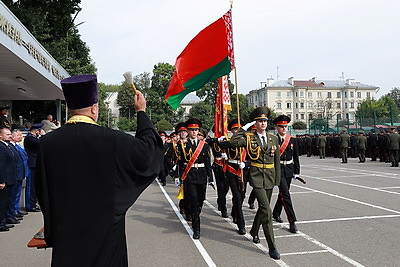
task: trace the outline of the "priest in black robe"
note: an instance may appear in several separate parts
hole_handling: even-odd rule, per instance
[[[52,250],[52,266],[128,266],[125,230],[125,218],[127,210],[131,207],[139,196],[152,182],[158,174],[162,165],[162,142],[156,130],[145,112],[146,104],[143,94],[139,92],[134,98],[134,107],[137,113],[137,131],[135,136],[100,126],[96,123],[98,116],[98,89],[96,75],[79,75],[63,79],[61,83],[66,102],[72,116],[64,126],[42,137],[37,163],[37,171],[36,186],[39,203],[43,212],[45,241]]]

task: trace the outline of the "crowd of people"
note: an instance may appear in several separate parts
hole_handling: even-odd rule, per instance
[[[6,232],[22,221],[24,216],[31,212],[41,212],[40,208],[37,202],[36,192],[34,184],[36,160],[39,148],[40,138],[49,132],[59,127],[53,122],[52,115],[48,115],[47,118],[40,123],[33,124],[29,126],[29,131],[27,132],[20,129],[15,129],[10,122],[8,117],[10,106],[4,106],[0,108],[1,117],[0,115],[0,232]],[[21,202],[22,194],[24,194],[24,202],[21,208]],[[25,183],[25,190],[22,189]]]
[[[291,118],[283,114],[273,119],[276,135],[267,131],[271,111],[266,107],[258,107],[252,111],[246,124],[237,118],[230,119],[227,127],[232,135],[223,134],[214,126],[214,137],[210,138],[204,130],[200,119],[192,118],[177,124],[173,133],[169,135],[164,131],[157,132],[145,112],[146,102],[142,93],[135,94],[133,106],[137,112],[138,126],[136,137],[100,126],[96,123],[98,116],[98,88],[96,75],[77,75],[61,81],[67,105],[72,116],[61,129],[50,115],[40,123],[33,124],[24,139],[20,130],[12,129],[7,117],[9,107],[1,107],[0,128],[0,231],[8,231],[17,224],[30,212],[43,212],[44,222],[44,238],[48,246],[53,248],[52,265],[57,266],[85,265],[106,266],[127,266],[127,258],[125,234],[125,215],[128,209],[148,185],[157,177],[162,185],[166,186],[166,178],[169,174],[179,188],[179,210],[192,225],[194,240],[201,237],[201,213],[208,186],[217,190],[217,204],[223,218],[229,218],[226,197],[230,189],[232,196],[232,207],[230,215],[237,226],[239,236],[247,233],[242,209],[248,183],[252,188],[248,201],[249,209],[255,209],[255,199],[258,207],[250,232],[254,244],[260,243],[259,232],[261,226],[268,245],[270,258],[280,259],[274,236],[273,221],[282,223],[281,212],[285,211],[291,233],[297,233],[296,216],[290,193],[290,186],[293,179],[306,183],[300,176],[300,155],[338,158],[347,164],[349,158],[359,157],[359,162],[364,163],[367,156],[373,161],[391,162],[393,167],[398,167],[400,136],[393,126],[388,133],[371,131],[367,136],[363,131],[348,134],[344,129],[340,134],[329,134],[292,136],[287,132]],[[25,180],[25,210],[20,206],[23,180]],[[275,186],[279,190],[276,202],[272,207],[271,198]],[[69,238],[70,233],[85,232],[73,241]],[[149,160],[143,163],[143,156]]]
[[[322,159],[329,157],[342,159],[342,163],[347,163],[347,158],[359,158],[359,163],[366,163],[366,158],[370,158],[371,161],[378,161],[385,163],[391,163],[391,167],[399,167],[399,150],[400,136],[396,129],[398,127],[393,126],[385,130],[381,130],[377,133],[373,128],[368,134],[361,130],[358,133],[352,132],[348,134],[346,130],[342,130],[341,133],[332,133],[328,134],[322,133],[318,135],[311,135],[307,134],[303,135],[298,135],[296,139],[299,147],[299,155],[307,155],[307,157],[316,156]]]

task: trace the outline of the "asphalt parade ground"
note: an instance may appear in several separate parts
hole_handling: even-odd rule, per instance
[[[330,158],[323,159],[302,156],[300,160],[301,164],[301,177],[307,181],[305,185],[297,181],[292,182],[291,190],[294,206],[298,220],[297,225],[299,230],[297,234],[289,233],[286,215],[282,213],[283,223],[274,223],[274,231],[278,250],[281,254],[281,260],[273,260],[268,255],[268,249],[261,227],[259,235],[262,243],[256,245],[249,234],[242,236],[237,233],[237,228],[230,218],[222,218],[217,210],[217,193],[209,186],[207,190],[207,196],[201,215],[201,239],[193,240],[190,226],[179,213],[177,196],[178,189],[170,178],[164,188],[156,181],[144,192],[127,214],[126,226],[129,261],[129,266],[399,266],[400,258],[400,168],[391,168],[389,163],[374,162],[367,159],[367,163],[358,163],[358,159],[350,158],[348,164],[342,164],[340,159]],[[50,266],[51,250],[26,248],[26,244],[42,225],[41,213],[29,213],[24,220],[9,231],[0,233],[0,242],[1,252],[0,266]],[[246,196],[243,207],[247,232],[249,231],[256,211],[248,208]],[[229,215],[231,208],[231,196],[228,192],[227,201]],[[272,206],[276,199],[278,189],[274,189]],[[251,192],[248,187],[247,196]]]

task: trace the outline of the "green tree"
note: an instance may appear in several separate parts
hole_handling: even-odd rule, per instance
[[[400,88],[396,87],[394,87],[389,93],[384,96],[388,96],[392,99],[393,99],[398,109],[400,109]]]
[[[253,107],[248,105],[248,102],[246,98],[243,94],[239,94],[238,96],[239,100],[239,105],[240,111],[239,109],[240,114],[240,118],[246,123],[247,122],[249,122],[249,116],[251,112],[254,108]],[[229,119],[231,119],[235,117],[237,117],[237,104],[236,95],[235,93],[231,99],[232,108],[231,112],[227,113],[229,114]]]
[[[156,129],[162,131],[160,130],[165,131],[172,131],[174,128],[174,126],[168,121],[164,119],[163,119],[159,121],[155,124]]]
[[[124,131],[135,131],[137,127],[137,123],[136,119],[130,119],[122,117],[120,117],[117,124],[119,130]]]
[[[307,126],[305,122],[301,121],[296,121],[292,124],[292,128],[295,129],[307,129]]]
[[[201,101],[193,105],[189,112],[189,117],[195,117],[201,120],[202,122],[202,126],[205,130],[209,131],[211,130],[214,123],[214,106],[208,104],[204,101]]]

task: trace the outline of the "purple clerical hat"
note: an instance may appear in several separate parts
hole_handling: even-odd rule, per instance
[[[97,79],[96,75],[75,75],[77,76],[72,76],[68,78],[61,80],[61,84],[67,105],[69,109],[79,109],[91,106],[98,102],[98,88]]]

